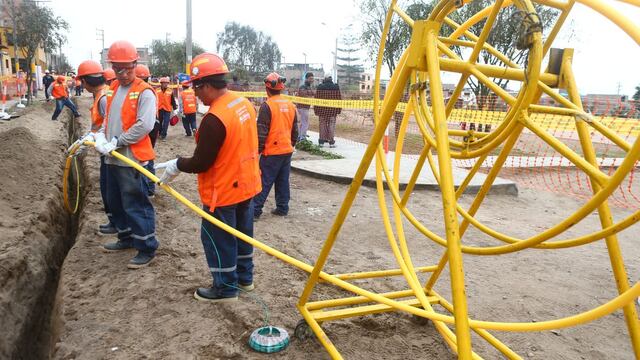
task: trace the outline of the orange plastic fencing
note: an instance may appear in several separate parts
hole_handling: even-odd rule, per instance
[[[499,176],[513,180],[521,187],[543,190],[582,199],[589,199],[592,195],[589,178],[570,161],[530,131],[525,130],[505,163]],[[365,147],[373,131],[373,103],[371,94],[354,91],[341,91],[340,100],[330,100],[296,96],[299,92],[291,90],[288,95],[294,103],[312,105],[309,112],[310,130],[318,131],[318,117],[313,108],[340,108],[340,112],[336,117],[336,136]],[[627,100],[618,96],[597,97],[587,96],[582,99],[585,110],[628,142],[632,144],[640,134],[640,102]],[[466,100],[458,100],[448,120],[450,129],[472,129],[478,132],[491,132],[504,120],[508,106],[493,99],[467,97]],[[582,154],[573,116],[534,113],[531,119],[578,154]],[[625,151],[594,130],[591,134],[600,167],[606,173],[611,174],[626,155]],[[640,208],[640,185],[636,179],[639,163],[608,201],[613,206],[632,209]],[[402,155],[417,158],[423,146],[422,136],[413,116],[408,125]],[[390,123],[389,148],[393,151],[400,122],[409,96],[405,95]],[[264,101],[263,89],[241,93],[258,106]],[[486,159],[480,171],[487,172],[494,162],[499,152],[499,147]],[[454,165],[463,168],[471,168],[476,159],[465,160],[454,160]],[[543,98],[539,104],[555,106],[551,100]]]

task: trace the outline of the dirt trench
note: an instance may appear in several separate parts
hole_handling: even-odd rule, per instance
[[[78,211],[75,215],[70,214],[63,208],[62,181],[66,148],[70,139],[76,139],[82,129],[68,110],[59,117],[57,122],[49,121],[52,104],[37,103],[27,109],[21,117],[0,125],[0,220],[0,294],[0,318],[3,325],[0,334],[0,358],[23,359],[49,358],[55,319],[54,306],[60,271],[66,255],[75,242],[79,220],[83,205],[81,196]],[[83,157],[78,157],[77,161],[80,178],[80,195],[88,189],[82,181],[85,173]]]

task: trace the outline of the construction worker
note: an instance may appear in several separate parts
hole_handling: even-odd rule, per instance
[[[136,77],[142,80],[147,83],[149,83],[149,79],[151,74],[149,69],[146,65],[142,64],[137,64],[135,69],[135,73]],[[153,130],[149,134],[150,139],[153,148],[155,148],[156,141],[160,130],[160,124],[156,116]],[[145,182],[147,191],[147,195],[152,198],[155,196],[155,183],[146,177],[144,178]],[[154,160],[150,160],[145,168],[152,173],[155,174],[154,165]]]
[[[188,137],[192,136],[192,132],[195,134],[197,126],[196,127],[196,122],[197,100],[193,89],[190,88],[190,83],[186,81],[182,83],[183,90],[180,97],[181,98],[182,120],[186,135]]]
[[[76,75],[74,79],[75,83],[75,96],[81,96],[84,89],[83,88],[81,79],[79,79],[79,75]]]
[[[128,41],[115,41],[108,50],[108,59],[117,76],[107,92],[107,112],[101,129],[96,135],[96,150],[105,155],[110,155],[114,149],[143,166],[156,157],[148,135],[153,128],[156,110],[156,97],[149,84],[135,77],[135,68],[138,57],[137,49]],[[145,190],[143,177],[134,168],[112,156],[107,156],[105,160],[107,167],[107,202],[112,213],[114,223],[118,231],[118,241],[103,245],[105,251],[112,252],[135,248],[139,253],[127,263],[127,268],[136,269],[146,266],[154,259],[158,243],[155,234],[155,212]]]
[[[291,164],[291,159],[298,136],[297,114],[295,105],[289,100],[282,97],[281,93],[285,88],[286,79],[275,72],[269,74],[264,80],[267,96],[267,100],[260,106],[257,124],[259,145],[262,191],[254,199],[254,220],[258,219],[262,213],[264,204],[275,182],[275,192],[276,208],[270,212],[278,216],[286,216],[289,210],[290,190],[289,180]]]
[[[58,117],[64,106],[67,106],[73,113],[75,117],[79,117],[80,115],[77,110],[75,105],[69,100],[69,90],[66,84],[66,80],[64,76],[58,76],[55,82],[51,84],[47,90],[56,101],[56,107],[54,112],[52,116],[52,120],[56,121]]]
[[[161,123],[160,138],[162,140],[166,139],[170,120],[172,116],[177,115],[177,105],[172,90],[168,88],[170,81],[169,77],[163,77],[159,79],[161,87],[157,90],[158,108],[158,117]]]
[[[205,104],[210,106],[208,112],[203,118],[195,136],[196,146],[192,158],[181,157],[156,165],[156,169],[166,169],[160,178],[162,182],[169,182],[182,171],[198,174],[198,188],[204,211],[233,228],[249,236],[253,236],[253,208],[252,199],[261,189],[258,159],[258,145],[255,109],[249,101],[234,92],[228,91],[225,76],[229,71],[223,59],[212,53],[203,53],[194,58],[190,66],[191,80],[196,96]],[[253,291],[253,247],[203,219],[201,237],[207,262],[213,278],[213,287],[196,289],[194,297],[199,300],[216,302],[237,300],[238,290]]]
[[[112,81],[116,79],[116,75],[113,69],[109,68],[103,71],[105,72],[103,73],[106,83],[107,86],[110,86]]]
[[[103,120],[106,114],[107,101],[105,96],[107,88],[104,77],[102,66],[98,63],[92,60],[87,60],[78,65],[78,74],[76,78],[81,81],[82,86],[93,95],[93,104],[90,110],[91,114],[91,134],[95,133],[100,130],[103,124]],[[99,226],[98,230],[98,234],[103,235],[110,235],[117,234],[117,230],[112,220],[112,215],[109,209],[107,199],[106,170],[105,155],[100,155],[100,190],[105,212],[107,216],[108,222]],[[85,138],[85,140],[96,140],[92,134],[89,138]]]

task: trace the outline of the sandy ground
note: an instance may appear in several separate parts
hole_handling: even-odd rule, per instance
[[[295,306],[307,278],[307,274],[260,252],[256,251],[256,289],[251,296],[243,293],[237,303],[216,305],[198,302],[191,296],[196,287],[209,285],[211,280],[205,262],[199,237],[200,221],[173,198],[160,191],[153,201],[157,212],[157,233],[161,244],[156,261],[147,268],[135,271],[125,267],[133,252],[107,254],[100,251],[100,245],[113,239],[95,235],[97,226],[105,221],[97,186],[90,186],[76,244],[65,259],[59,286],[53,357],[57,359],[129,359],[133,358],[202,359],[261,359],[265,358],[306,359],[328,359],[322,346],[314,340],[300,341],[292,337],[290,347],[280,354],[266,355],[255,353],[246,344],[250,332],[263,324],[262,309],[254,297],[268,305],[271,324],[284,327],[291,333],[301,318]],[[552,251],[530,250],[497,257],[464,256],[470,315],[474,318],[498,321],[541,321],[580,313],[605,302],[617,294],[606,249],[601,242],[578,248]],[[432,326],[420,324],[407,314],[388,313],[323,323],[324,329],[346,359],[446,359],[455,357]],[[255,226],[255,238],[305,262],[314,262],[347,190],[347,186],[292,174],[291,214],[284,219],[266,214]],[[622,313],[618,311],[593,323],[552,332],[494,334],[526,359],[631,359],[632,353]],[[396,268],[381,222],[375,189],[362,188],[334,247],[326,271],[336,273]],[[477,217],[494,228],[517,237],[529,237],[560,221],[581,205],[578,201],[561,195],[520,188],[520,196],[492,195],[485,202]],[[438,233],[443,234],[441,198],[437,192],[420,191],[413,194],[410,208],[425,224]],[[420,236],[407,222],[405,226],[415,265],[430,265],[438,262],[443,249]],[[192,138],[184,138],[180,125],[170,129],[168,140],[157,145],[160,161],[180,155],[189,155],[194,146]],[[620,236],[630,279],[633,283],[640,278],[637,224]],[[356,282],[365,288],[380,292],[407,288],[400,277]],[[195,175],[182,174],[171,185],[197,204],[198,199]],[[599,227],[597,215],[593,214],[564,234],[563,239],[584,234]],[[322,284],[314,291],[313,299],[326,299],[351,295]],[[473,337],[474,349],[485,358],[498,359],[502,357],[481,339]],[[86,159],[91,184],[98,183],[98,156],[91,152]],[[471,229],[464,240],[467,244],[486,245],[497,243]],[[449,277],[446,271],[435,288],[449,299]],[[47,129],[34,128],[36,136],[47,139]],[[624,217],[629,210],[614,209],[615,220]],[[461,202],[468,206],[473,197],[463,196]],[[58,178],[50,178],[48,186],[58,186]],[[272,194],[265,208],[274,206]],[[24,190],[17,185],[12,192]],[[83,101],[84,113],[89,101]]]

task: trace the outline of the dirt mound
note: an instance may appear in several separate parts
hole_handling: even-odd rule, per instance
[[[49,115],[44,106],[32,106],[24,116],[0,128],[0,231],[0,320],[2,326],[0,333],[0,358],[44,358],[48,356],[49,330],[53,300],[56,292],[59,268],[73,240],[71,232],[73,227],[66,212],[62,209],[60,187],[63,153],[66,141],[65,123],[61,122],[43,122]],[[50,140],[56,136],[58,141]]]

